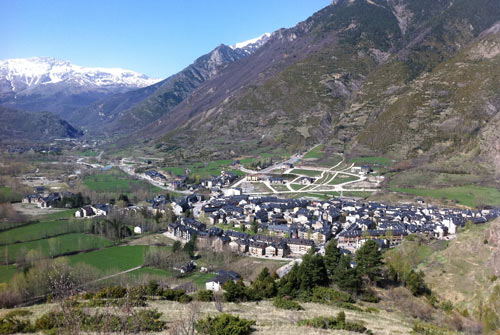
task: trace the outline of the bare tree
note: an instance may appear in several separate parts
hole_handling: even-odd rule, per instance
[[[219,292],[218,292],[213,295],[213,299],[216,310],[221,313],[223,312],[223,297],[221,293]]]
[[[173,324],[170,330],[170,335],[194,335],[197,321],[199,316],[200,306],[199,302],[194,301],[189,304],[187,312],[183,314],[183,318],[179,320]]]

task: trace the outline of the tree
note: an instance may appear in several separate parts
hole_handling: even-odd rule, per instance
[[[223,295],[225,301],[230,302],[234,302],[245,301],[247,300],[246,287],[241,279],[236,283],[232,280],[228,280],[223,286],[224,291],[225,291]]]
[[[255,234],[258,232],[258,224],[256,220],[254,218],[254,220],[251,225],[251,232]]]
[[[359,272],[362,276],[366,275],[370,280],[374,281],[378,281],[380,278],[381,268],[383,264],[382,261],[382,255],[376,242],[372,240],[367,240],[363,245],[356,253],[356,259],[357,267]]]
[[[190,257],[194,257],[194,253],[196,250],[196,235],[193,235],[190,240],[190,241],[185,244],[183,248],[183,251],[187,253]]]
[[[330,276],[333,274],[339,262],[340,258],[341,255],[340,250],[337,246],[337,242],[335,239],[331,239],[327,244],[325,248],[325,252],[324,259],[325,266]]]
[[[299,268],[298,275],[300,282],[300,289],[303,291],[311,291],[314,287],[326,285],[328,282],[328,277],[326,269],[323,261],[323,257],[319,255],[314,254],[315,251],[312,247],[309,252],[302,257],[302,263]]]
[[[334,281],[339,288],[351,292],[358,292],[361,287],[361,279],[356,268],[351,267],[351,255],[342,255],[336,268],[332,276]]]
[[[123,201],[128,205],[130,202],[128,197],[127,194],[120,194],[118,198],[118,201]]]
[[[411,291],[413,295],[418,296],[430,293],[430,289],[427,286],[424,280],[424,273],[421,271],[416,272],[412,269],[407,276],[407,278],[405,284],[407,288]]]
[[[173,243],[172,250],[174,253],[180,250],[182,246],[180,241],[177,241],[177,240]]]
[[[254,282],[253,281],[251,286],[252,300],[259,300],[262,298],[271,298],[275,296],[277,292],[276,284],[274,279],[271,275],[267,267],[265,267],[260,273]]]

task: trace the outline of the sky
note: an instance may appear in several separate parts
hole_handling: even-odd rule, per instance
[[[77,65],[95,67],[118,67],[136,71],[154,78],[164,78],[179,71],[191,63],[198,57],[212,50],[221,43],[229,45],[256,37],[264,33],[293,26],[329,4],[331,0],[120,0],[0,0],[0,59],[46,56],[67,60]]]

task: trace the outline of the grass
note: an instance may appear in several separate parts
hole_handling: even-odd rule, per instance
[[[79,220],[76,222],[70,222],[66,220],[62,220],[60,221],[44,221],[17,228],[11,229],[0,233],[0,244],[10,244],[20,242],[25,242],[40,239],[44,239],[50,237],[70,233],[89,231],[87,225],[89,221],[85,220]]]
[[[393,162],[392,160],[384,157],[371,156],[367,157],[359,157],[350,159],[351,162],[357,164],[357,165],[366,164],[374,164],[384,166],[390,166],[394,163]]]
[[[303,158],[306,159],[319,159],[323,157],[324,155],[324,145],[322,144],[315,147],[305,154]]]
[[[4,264],[4,266],[0,266],[0,283],[6,283],[10,281],[17,271],[16,267],[12,265],[5,266]]]
[[[305,187],[305,185],[297,184],[290,184],[291,188],[296,191],[300,190]]]
[[[5,186],[0,186],[0,203],[5,202],[12,202],[21,201],[22,197],[22,195],[14,191],[10,188]]]
[[[85,177],[82,183],[90,190],[102,193],[106,192],[121,193],[126,194],[130,197],[134,191],[135,193],[138,188],[157,193],[162,193],[163,190],[146,182],[130,178],[128,175],[121,171],[116,169],[111,169],[111,170]]]
[[[372,192],[356,191],[345,191],[341,194],[345,197],[351,197],[362,198],[366,198],[372,195]]]
[[[73,234],[68,234],[47,239],[35,241],[13,244],[6,246],[0,248],[2,252],[0,260],[5,261],[5,254],[8,249],[8,257],[10,261],[15,261],[18,255],[25,254],[32,250],[39,252],[46,256],[56,256],[71,252],[107,247],[112,245],[111,241],[105,238],[99,236],[77,233]]]
[[[428,197],[438,199],[447,199],[469,207],[474,207],[480,205],[487,205],[496,206],[500,205],[500,193],[495,187],[483,187],[479,186],[469,185],[467,186],[447,187],[436,189],[399,188],[391,188],[392,191],[410,194],[422,197]]]
[[[292,174],[303,175],[312,177],[316,177],[320,175],[321,175],[321,171],[310,170],[302,169],[295,169],[290,172]]]
[[[339,174],[338,176],[327,184],[332,185],[336,185],[344,183],[358,180],[359,178],[354,176],[343,174]],[[341,177],[344,176],[346,177]]]
[[[69,257],[71,264],[85,263],[94,267],[102,271],[107,271],[112,269],[122,271],[142,265],[144,262],[144,255],[149,250],[149,246],[116,246],[113,247],[86,253],[82,253],[75,255]]]

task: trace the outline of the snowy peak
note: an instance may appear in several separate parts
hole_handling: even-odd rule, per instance
[[[270,38],[271,34],[269,33],[264,33],[258,37],[242,42],[237,43],[230,46],[233,50],[239,49],[243,51],[248,54],[252,53],[266,43]]]
[[[24,91],[54,84],[67,84],[73,87],[81,87],[108,89],[125,88],[132,89],[152,85],[160,80],[150,78],[145,75],[133,71],[116,68],[98,68],[86,67],[75,65],[65,60],[60,60],[49,57],[34,57],[23,59],[9,59],[0,61],[0,89],[1,93],[20,93]]]

